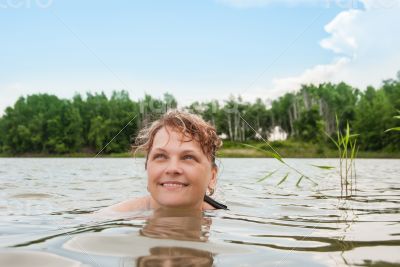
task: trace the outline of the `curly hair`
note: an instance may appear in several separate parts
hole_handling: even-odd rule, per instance
[[[186,137],[190,138],[189,142],[193,140],[198,142],[203,152],[209,159],[215,167],[215,156],[216,152],[222,145],[222,140],[217,134],[215,127],[203,120],[200,116],[183,111],[171,110],[162,115],[160,118],[141,130],[140,130],[133,146],[134,154],[138,151],[144,151],[146,154],[146,160],[145,167],[147,168],[148,155],[151,150],[156,133],[163,127],[167,127],[181,133]]]

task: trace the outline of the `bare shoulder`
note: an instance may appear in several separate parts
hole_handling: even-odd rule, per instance
[[[146,210],[150,209],[150,196],[144,196],[142,197],[129,199],[111,206],[104,209],[111,211],[120,212],[126,212],[142,210]]]
[[[106,212],[128,212],[144,210],[150,210],[152,207],[151,200],[151,196],[142,196],[144,197],[133,198],[126,200],[108,207],[102,209],[97,212],[101,213]],[[202,209],[203,210],[216,210],[213,206],[206,202],[203,202]]]

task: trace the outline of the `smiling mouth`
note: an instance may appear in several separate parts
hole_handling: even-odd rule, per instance
[[[177,182],[163,182],[165,183],[160,183],[161,186],[165,188],[180,188],[187,187],[189,184]]]

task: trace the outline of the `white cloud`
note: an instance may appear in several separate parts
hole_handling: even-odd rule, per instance
[[[331,35],[330,37],[321,41],[320,44],[323,48],[331,50],[336,53],[340,53],[352,56],[358,46],[357,41],[354,36],[354,32],[346,30],[347,25],[353,25],[357,18],[361,10],[350,10],[348,11],[339,13],[330,23],[325,26],[325,31]]]
[[[362,89],[369,85],[379,86],[383,79],[394,78],[400,67],[400,36],[397,31],[396,25],[400,25],[400,0],[295,0],[216,0],[221,3],[240,8],[267,6],[275,4],[295,6],[293,5],[323,5],[328,8],[334,6],[349,9],[340,13],[330,22],[325,27],[325,31],[331,36],[320,41],[321,47],[331,51],[336,55],[330,64],[318,65],[305,70],[301,74],[290,77],[278,78],[273,80],[273,90],[268,90],[268,96],[276,97],[286,92],[299,89],[302,84],[344,81]]]
[[[325,65],[318,65],[310,69],[305,70],[302,74],[298,76],[285,78],[281,79],[277,79],[273,80],[274,88],[272,95],[276,96],[286,92],[292,91],[294,89],[298,89],[303,84],[317,84],[330,81],[339,82],[335,79],[338,73],[350,62],[348,58],[343,57],[336,60],[336,61],[331,64]]]
[[[366,9],[360,10],[351,9],[340,13],[329,23],[324,28],[331,35],[320,42],[321,47],[333,51],[336,55],[336,59],[329,64],[315,66],[306,70],[301,74],[296,76],[277,79],[273,81],[274,87],[273,91],[278,91],[282,94],[290,90],[298,90],[302,84],[328,82],[337,82],[344,81],[363,90],[367,85],[379,86],[383,79],[396,78],[396,72],[400,70],[400,36],[398,33],[398,25],[400,25],[400,0],[362,0]]]

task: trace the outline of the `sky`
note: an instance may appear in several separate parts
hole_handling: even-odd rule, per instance
[[[395,78],[400,68],[400,0],[201,0],[121,0],[117,1],[87,0],[0,0],[0,115],[21,96],[39,93],[55,94],[61,98],[72,98],[75,93],[84,94],[104,91],[109,96],[113,90],[127,90],[132,99],[140,99],[146,93],[158,98],[167,92],[172,93],[182,106],[196,101],[223,100],[232,95],[241,95],[245,100],[252,101],[257,97],[267,100],[275,99],[287,92],[299,90],[301,84],[344,81],[363,90],[369,85],[378,87],[384,79]]]

